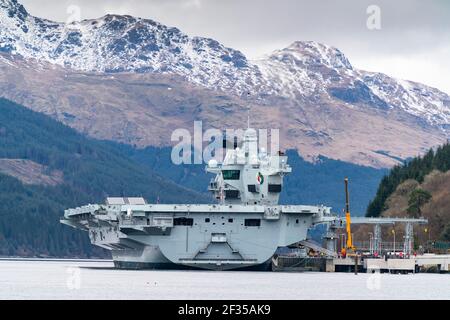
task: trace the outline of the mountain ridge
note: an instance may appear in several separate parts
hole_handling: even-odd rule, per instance
[[[164,126],[172,130],[192,120],[204,120],[208,126],[219,128],[229,127],[233,123],[223,118],[223,114],[235,117],[237,122],[248,107],[255,111],[255,123],[264,128],[281,128],[285,148],[295,148],[309,159],[322,155],[332,158],[378,167],[388,167],[398,163],[395,158],[404,159],[419,154],[449,138],[450,115],[450,97],[441,91],[418,83],[394,79],[385,75],[355,69],[342,52],[337,49],[311,41],[298,41],[259,60],[249,60],[240,51],[225,47],[213,39],[188,36],[176,28],[167,27],[152,20],[118,15],[109,15],[68,25],[30,16],[16,0],[7,0],[0,12],[0,49],[4,56],[3,61],[6,65],[20,56],[29,62],[14,64],[24,75],[30,71],[22,68],[35,68],[36,73],[45,71],[51,82],[61,81],[60,76],[53,77],[49,69],[72,76],[85,75],[85,79],[78,79],[80,85],[100,75],[120,78],[123,85],[113,88],[119,92],[130,89],[128,81],[141,81],[143,86],[152,86],[161,81],[168,90],[179,82],[184,89],[174,93],[164,101],[154,96],[165,92],[139,93],[139,98],[130,97],[134,103],[125,109],[116,103],[108,101],[111,106],[125,113],[144,109],[152,113],[143,123],[145,118],[125,118],[115,133],[105,128],[97,121],[86,120],[87,106],[83,106],[83,117],[77,115],[80,103],[93,105],[107,103],[103,101],[88,100],[74,91],[76,103],[66,102],[65,93],[57,92],[50,98],[33,92],[28,83],[14,83],[5,76],[2,95],[25,105],[36,105],[35,111],[40,104],[28,103],[27,99],[42,100],[42,109],[54,108],[50,115],[90,135],[138,145],[144,147],[151,145],[169,145],[170,132],[144,133],[142,127],[157,126],[165,113],[173,116]],[[105,81],[96,83],[99,91],[104,89]],[[182,112],[183,108],[192,110],[194,117]],[[199,95],[190,99],[186,98],[189,93]],[[62,113],[75,116],[67,120]],[[61,112],[62,105],[71,107]],[[358,136],[357,143],[350,136]],[[384,148],[382,141],[390,141]],[[379,154],[379,149],[390,156]],[[92,119],[100,116],[90,113]],[[196,105],[189,105],[195,100]]]

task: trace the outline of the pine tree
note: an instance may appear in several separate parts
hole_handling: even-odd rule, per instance
[[[413,191],[410,196],[408,202],[408,207],[407,212],[415,218],[419,218],[421,215],[421,207],[427,203],[431,200],[432,196],[429,192],[419,188],[418,188],[414,190]]]

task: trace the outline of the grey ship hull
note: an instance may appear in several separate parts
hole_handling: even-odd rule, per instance
[[[115,269],[134,270],[187,270],[200,269],[196,266],[181,265],[173,263],[164,257],[157,247],[147,246],[142,251],[138,250],[133,250],[111,251]],[[202,269],[219,270],[230,270],[230,269],[242,271],[271,271],[272,259],[269,260],[259,265],[234,269],[234,267],[221,269],[214,265],[209,266],[204,265]]]
[[[119,250],[111,250],[114,266],[118,269],[129,269],[133,270],[148,269],[163,269],[167,270],[172,269],[176,269],[177,266],[164,257],[158,247],[152,246],[146,246],[141,249]]]
[[[319,206],[274,206],[222,205],[131,205],[92,205],[79,208],[66,210],[65,218],[60,222],[89,232],[90,239],[93,244],[110,250],[116,267],[130,269],[167,269],[194,268],[212,270],[254,269],[266,269],[278,247],[287,246],[306,239],[308,229],[317,224],[335,219],[329,214],[330,208]]]

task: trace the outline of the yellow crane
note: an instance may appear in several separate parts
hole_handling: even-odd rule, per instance
[[[346,256],[350,254],[354,254],[355,250],[353,243],[351,228],[351,217],[350,213],[349,196],[348,185],[349,179],[345,178],[344,182],[345,182],[346,205],[345,213],[346,221],[346,229],[347,237],[346,244],[344,248],[342,248],[342,253],[345,257]]]

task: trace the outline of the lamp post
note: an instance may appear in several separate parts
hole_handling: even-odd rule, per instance
[[[431,234],[429,226],[428,228],[425,228],[424,231],[427,235],[428,233],[428,237],[427,248],[428,252],[430,252],[429,247],[430,249],[431,243]]]
[[[340,234],[340,243],[341,241],[340,249],[340,253],[342,253],[343,249],[346,248],[346,235],[344,234]]]
[[[395,257],[396,250],[395,245],[396,247],[395,233],[395,229],[392,229],[394,243],[393,241],[393,251]]]

